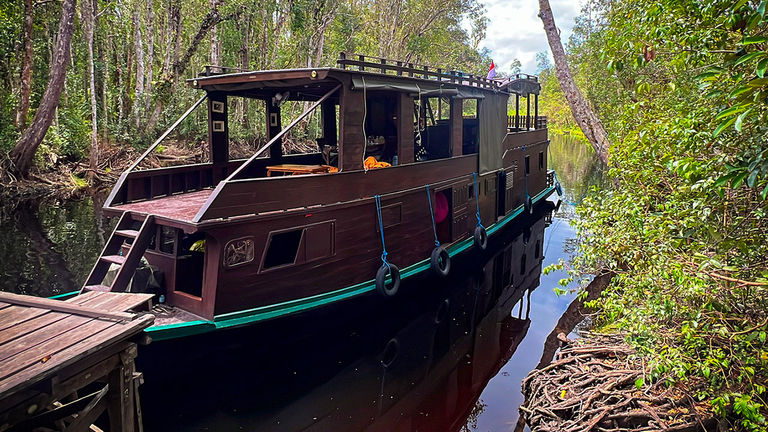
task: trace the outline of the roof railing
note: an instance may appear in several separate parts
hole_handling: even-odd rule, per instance
[[[197,76],[211,76],[220,75],[239,72],[248,72],[251,70],[240,68],[227,66],[207,65],[203,65],[204,70]]]
[[[341,51],[337,63],[343,69],[355,67],[360,71],[409,77],[427,80],[441,81],[490,89],[500,89],[500,83],[491,79],[455,70],[448,70],[415,63],[358,54],[348,54]]]

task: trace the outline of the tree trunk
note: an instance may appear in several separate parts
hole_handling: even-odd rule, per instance
[[[32,42],[33,20],[33,0],[24,0],[24,53],[22,57],[21,87],[19,108],[17,112],[15,125],[18,130],[23,130],[26,124],[30,101],[31,85],[31,74],[33,58],[33,46]]]
[[[197,49],[209,31],[219,23],[222,18],[216,9],[212,9],[203,19],[198,30],[183,56],[179,60],[174,63],[170,71],[162,77],[163,85],[158,85],[155,92],[156,97],[156,101],[154,109],[145,128],[148,131],[152,131],[156,126],[165,100],[170,99],[176,81],[180,75],[184,73]],[[178,47],[178,39],[175,45]]]
[[[151,93],[153,84],[154,46],[155,28],[154,24],[155,19],[154,10],[154,4],[153,0],[147,0],[146,4],[147,10],[147,53],[146,76],[146,80],[145,89],[146,93]]]
[[[607,165],[610,145],[606,132],[602,124],[585,99],[576,85],[569,67],[564,49],[561,42],[559,32],[556,26],[550,5],[548,0],[539,0],[540,11],[539,16],[542,20],[555,63],[557,77],[564,94],[570,106],[573,116],[603,163]]]
[[[49,128],[59,102],[64,86],[67,64],[69,60],[71,40],[74,28],[74,14],[77,0],[63,0],[61,17],[50,74],[49,81],[31,125],[22,135],[10,154],[11,159],[14,165],[13,170],[19,176],[26,177],[32,165],[34,154]]]
[[[96,170],[98,166],[99,155],[98,140],[97,113],[97,105],[95,85],[94,52],[93,46],[94,42],[95,12],[94,7],[97,0],[86,0],[83,4],[83,14],[88,52],[89,91],[90,95],[92,129],[91,144],[89,159],[91,169]],[[89,171],[89,177],[93,178],[93,171]]]
[[[136,65],[136,76],[133,111],[135,126],[137,130],[140,128],[140,116],[144,93],[145,70],[143,40],[141,29],[141,23],[139,11],[134,11],[133,20],[135,31],[135,43]]]
[[[217,28],[216,24],[210,29],[211,35],[210,58],[210,62],[212,66],[222,66],[222,44],[218,37]],[[210,0],[210,6],[212,10],[216,10],[220,0]]]

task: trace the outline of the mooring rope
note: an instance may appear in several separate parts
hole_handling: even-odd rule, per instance
[[[382,246],[382,250],[381,259],[384,265],[390,268],[390,264],[388,263],[387,258],[388,253],[387,253],[385,245],[384,232],[381,207],[381,199],[380,195],[375,195],[375,200],[378,220],[381,237]]]
[[[473,172],[474,184],[474,191],[476,203],[476,210],[477,226],[483,227],[482,223],[481,222],[481,216],[479,207],[478,188],[477,176],[477,172]]]
[[[433,209],[431,201],[431,196],[429,184],[426,185],[426,190],[428,198],[429,207],[432,224],[435,242],[435,246],[439,248],[440,244],[436,231],[436,227],[435,222]]]

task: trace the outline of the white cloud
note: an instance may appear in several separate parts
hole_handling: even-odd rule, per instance
[[[522,71],[528,73],[536,73],[536,53],[543,51],[552,59],[542,23],[538,16],[538,0],[481,0],[486,8],[486,15],[489,19],[486,39],[481,43],[481,47],[488,48],[497,67],[501,71],[510,72],[510,65],[515,58],[519,59],[522,64]],[[551,0],[550,4],[557,24],[561,32],[561,40],[565,43],[570,38],[575,18],[581,10],[581,0]]]

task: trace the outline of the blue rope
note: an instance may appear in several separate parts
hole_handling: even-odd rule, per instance
[[[431,219],[432,221],[432,225],[435,241],[435,246],[439,248],[440,245],[436,231],[435,221],[434,216],[433,209],[431,201],[431,195],[430,191],[429,184],[426,185],[426,190],[428,198],[429,207]]]
[[[375,200],[378,220],[381,237],[382,247],[382,252],[381,259],[384,265],[385,265],[390,269],[390,265],[387,260],[387,252],[385,246],[385,241],[384,236],[382,216],[381,207],[381,199],[380,195],[375,195]]]
[[[476,214],[477,222],[477,226],[483,227],[482,223],[481,222],[481,217],[479,207],[478,191],[477,174],[476,172],[473,172],[474,184],[474,188],[476,204],[477,209]]]

